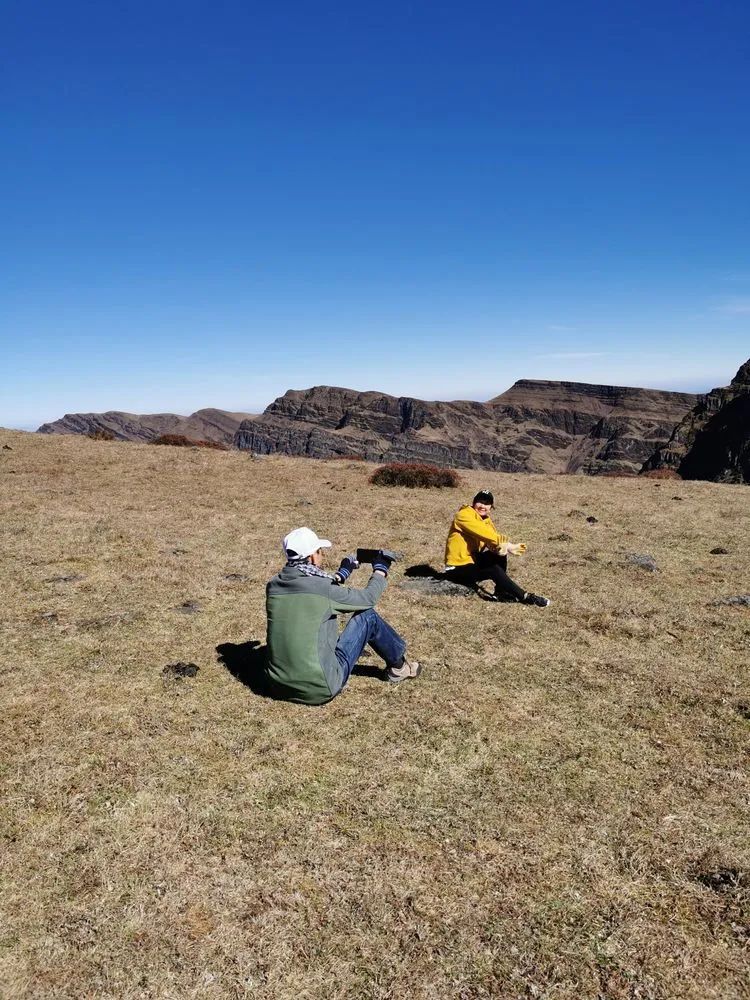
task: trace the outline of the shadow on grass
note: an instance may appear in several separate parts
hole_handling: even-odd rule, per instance
[[[442,580],[446,578],[443,572],[434,568],[431,564],[422,563],[407,567],[404,571],[404,576],[410,578]]]
[[[285,700],[271,689],[264,671],[267,646],[255,639],[242,643],[223,643],[216,646],[217,659],[233,677],[257,695],[275,700]],[[357,663],[352,671],[352,675],[374,678],[382,681],[386,681],[385,670],[371,664]]]
[[[264,668],[266,657],[267,646],[256,640],[250,640],[243,643],[222,643],[216,646],[218,662],[224,666],[232,676],[258,696],[275,699],[276,697],[269,687]]]

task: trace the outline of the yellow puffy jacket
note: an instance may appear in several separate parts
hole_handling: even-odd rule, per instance
[[[489,517],[483,519],[471,505],[465,505],[456,513],[447,537],[445,552],[445,565],[450,566],[461,566],[471,563],[482,550],[494,548],[509,541],[509,537],[498,533],[492,521]]]

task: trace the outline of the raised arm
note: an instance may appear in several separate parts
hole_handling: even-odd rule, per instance
[[[374,607],[386,587],[386,576],[379,572],[374,572],[366,586],[361,589],[346,587],[332,583],[329,592],[329,597],[333,611],[344,613],[349,613]]]

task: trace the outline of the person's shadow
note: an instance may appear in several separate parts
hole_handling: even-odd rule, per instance
[[[228,642],[217,645],[218,662],[224,666],[233,677],[257,695],[269,698],[275,697],[269,686],[264,669],[265,665],[267,646],[256,640],[250,640],[243,643],[234,643]]]
[[[446,574],[441,570],[435,569],[432,565],[425,563],[408,566],[404,571],[404,576],[408,578],[444,580]]]
[[[217,659],[235,679],[244,685],[256,695],[276,700],[284,700],[275,694],[269,685],[265,670],[267,646],[254,639],[243,643],[222,643],[216,646]],[[373,664],[357,662],[352,672],[353,675],[371,677],[382,681],[386,680],[385,671]],[[367,650],[362,652],[365,658],[371,655]]]

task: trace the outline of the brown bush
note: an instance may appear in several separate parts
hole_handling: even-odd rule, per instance
[[[97,428],[87,433],[87,437],[93,440],[104,441],[114,441],[115,437],[113,433],[103,428]]]
[[[197,447],[225,451],[229,450],[224,443],[205,440],[191,439],[183,435],[173,434],[165,434],[153,439],[150,443],[154,445],[164,445],[182,447]]]
[[[461,480],[454,470],[423,463],[391,463],[379,467],[371,476],[369,480],[373,485],[388,486],[403,486],[411,488],[455,488],[461,484]]]
[[[681,480],[682,478],[675,470],[667,468],[659,468],[657,469],[653,469],[640,473],[640,476],[644,478]]]

